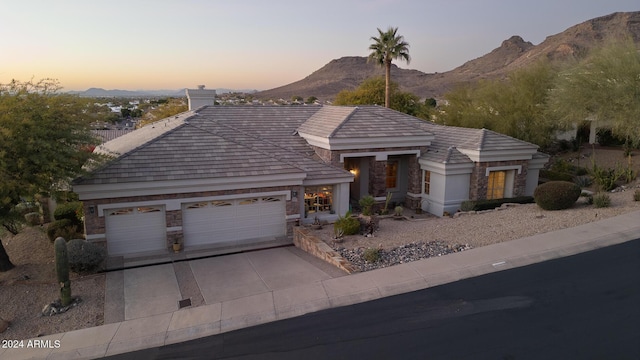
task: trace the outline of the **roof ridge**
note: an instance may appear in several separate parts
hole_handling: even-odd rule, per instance
[[[329,138],[333,137],[346,123],[359,108],[360,107],[357,106],[353,107],[347,116],[341,121],[339,125],[335,127],[328,137]]]
[[[480,134],[480,139],[479,143],[478,148],[477,150],[481,150],[484,148],[485,142],[487,138],[487,132],[488,130],[486,128],[482,128]]]

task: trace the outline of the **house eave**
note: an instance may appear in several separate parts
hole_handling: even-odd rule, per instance
[[[526,160],[531,160],[533,156],[538,150],[535,148],[512,149],[494,150],[471,150],[458,148],[459,151],[468,157],[474,162],[492,162],[503,161]]]
[[[190,193],[241,189],[275,187],[288,186],[297,186],[302,185],[303,181],[306,177],[305,173],[269,175],[198,179],[165,181],[132,182],[124,183],[92,184],[88,184],[84,185],[80,184],[73,185],[73,191],[78,194],[80,200],[90,200],[108,198],[116,198],[136,196],[165,195],[180,193]]]
[[[310,145],[333,151],[336,150],[349,150],[377,148],[416,147],[430,146],[436,136],[430,135],[400,136],[387,137],[381,136],[354,138],[329,138],[303,133],[299,133]]]
[[[419,164],[421,165],[421,169],[444,175],[450,175],[469,174],[473,172],[474,167],[474,163],[446,163],[430,161],[425,159],[419,159]]]

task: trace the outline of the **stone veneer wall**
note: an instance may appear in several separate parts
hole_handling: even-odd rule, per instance
[[[301,227],[295,227],[293,230],[293,241],[295,246],[314,256],[323,260],[351,274],[358,271],[350,263],[315,235],[313,235],[311,230]]]
[[[528,161],[524,160],[517,160],[515,161],[487,162],[481,163],[476,163],[471,176],[470,183],[470,190],[469,199],[480,200],[486,199],[488,186],[488,176],[486,176],[486,170],[488,167],[511,166],[522,165],[522,170],[519,175],[516,170],[513,192],[513,196],[515,197],[524,195],[526,190],[526,182],[528,166]]]
[[[335,166],[343,168],[344,164],[340,162],[340,155],[344,153],[373,152],[399,151],[408,150],[420,150],[421,154],[428,150],[428,146],[420,147],[404,147],[382,148],[374,148],[350,150],[341,150],[331,151],[320,147],[312,146],[316,154],[325,162]],[[368,193],[375,197],[381,197],[386,196],[386,171],[387,161],[376,161],[374,156],[370,156],[369,173],[369,184]],[[417,157],[410,155],[408,173],[408,192],[416,194],[421,194],[421,187],[422,175],[419,162]],[[406,197],[407,204],[406,205],[414,209],[420,206],[420,199]]]

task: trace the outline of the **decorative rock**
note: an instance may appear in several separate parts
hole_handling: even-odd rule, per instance
[[[52,316],[58,314],[63,313],[76,306],[82,301],[79,297],[74,297],[71,302],[68,306],[62,306],[60,300],[57,300],[51,303],[44,306],[41,312],[41,316]]]
[[[380,252],[380,260],[374,263],[371,263],[364,260],[363,255],[366,248],[351,249],[339,248],[335,249],[359,271],[367,271],[390,266],[414,261],[429,257],[440,256],[470,249],[471,247],[467,244],[448,245],[447,243],[440,241],[433,241],[429,242],[416,242],[403,245],[393,249],[386,250],[382,249]]]

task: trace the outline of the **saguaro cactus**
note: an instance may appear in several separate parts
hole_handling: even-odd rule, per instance
[[[54,243],[56,268],[57,279],[60,287],[60,298],[62,306],[68,306],[71,302],[71,289],[69,275],[69,266],[67,250],[67,245],[65,239],[61,237],[57,237]]]

